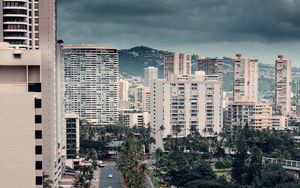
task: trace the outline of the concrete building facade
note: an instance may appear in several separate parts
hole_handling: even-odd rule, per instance
[[[275,112],[276,114],[285,115],[289,115],[291,111],[291,77],[292,73],[291,60],[286,59],[283,55],[278,55],[278,57],[275,62]]]
[[[134,110],[120,110],[119,121],[120,124],[127,126],[131,128],[136,127],[145,127],[145,128],[149,127],[150,122],[149,113],[149,112],[138,111]]]
[[[99,46],[97,45],[66,45],[64,53],[65,83],[66,87],[66,111],[78,114],[81,119],[84,119],[92,123],[105,124],[111,124],[118,121],[119,95],[119,62],[117,49]]]
[[[234,75],[233,86],[234,98],[234,102],[258,102],[258,60],[256,59],[248,59],[242,56],[242,54],[236,54],[236,56],[234,60]]]
[[[120,79],[119,82],[119,100],[122,101],[128,101],[128,97],[129,83],[127,80]]]
[[[204,71],[206,75],[218,75],[218,77],[219,81],[223,81],[223,59],[217,58],[199,57],[197,61],[198,61],[198,71]]]
[[[150,82],[156,79],[158,79],[158,68],[154,67],[150,67],[152,66],[144,68],[144,85],[149,87],[150,86]]]
[[[134,105],[135,109],[139,110],[144,111],[150,112],[150,87],[142,85],[140,85],[135,88]]]
[[[155,139],[156,143],[152,149],[163,148],[163,139],[169,135],[174,136],[177,134],[173,131],[172,127],[177,126],[182,130],[178,135],[180,137],[185,137],[189,134],[191,129],[194,129],[200,133],[203,137],[216,137],[215,133],[219,133],[222,128],[222,119],[221,94],[222,96],[221,87],[221,83],[216,76],[210,76],[201,71],[197,71],[194,75],[185,76],[183,75],[171,75],[168,80],[162,79],[155,80],[151,85],[151,119],[152,135]]]
[[[4,71],[7,67],[6,74],[2,74],[2,83],[1,87],[8,87],[6,91],[12,94],[16,92],[26,99],[27,93],[34,92],[34,97],[41,100],[38,105],[42,107],[36,111],[34,108],[34,113],[39,113],[34,116],[34,129],[40,127],[32,133],[40,139],[35,139],[28,134],[21,135],[23,139],[27,138],[28,142],[33,140],[36,145],[34,149],[38,156],[35,160],[37,162],[32,167],[34,172],[36,167],[37,169],[34,179],[34,186],[27,186],[23,184],[20,186],[14,184],[21,181],[22,177],[16,177],[17,173],[13,175],[14,179],[19,179],[8,186],[6,181],[0,181],[0,187],[42,187],[43,177],[43,173],[49,175],[49,179],[52,180],[52,187],[58,187],[58,183],[61,177],[65,162],[64,153],[65,140],[63,135],[64,125],[63,114],[64,116],[63,99],[63,71],[61,59],[61,45],[57,44],[56,31],[56,0],[41,1],[21,0],[0,0],[1,15],[0,31],[0,41],[8,42],[15,50],[11,49],[5,49],[1,50],[1,59]],[[8,101],[2,102],[9,108],[18,108],[18,105],[13,105],[16,101],[7,99]],[[25,103],[20,109],[28,108],[29,113],[32,106],[24,101],[19,104]],[[32,128],[32,120],[18,122],[27,126]],[[24,156],[24,150],[13,153],[17,156]],[[9,164],[8,160],[5,165],[10,164],[11,168],[17,167],[16,161]],[[26,143],[18,142],[21,147],[27,148]],[[3,113],[0,119],[7,121]],[[25,176],[31,175],[32,170],[28,172]],[[1,92],[2,95],[7,92]],[[13,121],[17,123],[18,119]],[[23,117],[30,119],[31,117]],[[3,129],[9,128],[5,126]],[[28,150],[29,154],[32,151]]]
[[[191,73],[191,56],[183,53],[181,53],[176,52],[169,55],[164,56],[164,78],[167,79],[171,74],[184,75],[190,75]]]

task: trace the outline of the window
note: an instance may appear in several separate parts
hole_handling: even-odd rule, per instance
[[[35,102],[35,108],[41,108],[42,106],[42,100],[41,99],[37,99],[36,97]]]
[[[35,115],[35,123],[42,123],[42,115]]]
[[[41,92],[41,83],[29,83],[28,86],[28,91],[31,92]]]
[[[36,176],[36,185],[42,185],[43,183],[43,177],[41,176]]]
[[[35,154],[42,154],[42,146],[35,146]]]
[[[38,170],[42,170],[42,161],[36,161],[35,164],[35,169]]]
[[[14,58],[17,59],[21,59],[21,54],[19,53],[15,53],[17,54],[13,54]]]
[[[35,130],[35,139],[42,139],[42,131],[41,130],[37,130],[36,132]]]

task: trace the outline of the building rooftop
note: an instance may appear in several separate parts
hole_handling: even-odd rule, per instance
[[[63,45],[65,49],[96,49],[94,48],[99,49],[117,49],[115,48],[114,48],[98,44],[65,44],[67,45]]]

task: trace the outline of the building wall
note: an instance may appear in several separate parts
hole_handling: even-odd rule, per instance
[[[78,114],[81,119],[85,119],[92,123],[107,124],[111,124],[118,121],[119,95],[119,62],[117,49],[98,46],[96,45],[66,45],[65,48],[64,58],[66,93],[66,111]]]
[[[291,60],[286,59],[281,55],[280,54],[275,62],[275,113],[278,114],[286,115],[290,114],[291,110],[291,76],[292,72],[291,68]]]
[[[150,87],[144,86],[145,85],[140,85],[135,88],[135,90],[134,105],[135,109],[136,109],[144,111],[148,111],[149,113],[150,95]]]
[[[237,54],[235,59],[234,66],[234,77],[233,84],[234,98],[234,102],[258,102],[258,60],[256,59],[248,59],[244,57],[240,54]]]
[[[35,118],[34,99],[34,95],[29,93],[4,93],[0,92],[0,112],[1,116],[0,121],[1,128],[0,135],[0,149],[1,153],[0,160],[0,187],[9,187],[13,188],[26,187],[35,187],[35,179],[36,175],[35,164],[36,159],[35,150]]]
[[[158,68],[152,67],[146,67],[148,68],[144,68],[144,85],[149,87],[150,86],[150,82],[156,79],[158,79]]]
[[[128,101],[128,97],[129,83],[127,80],[122,80],[122,78],[119,82],[119,100],[122,101]]]
[[[216,58],[212,58],[200,57],[198,60],[198,71],[203,71],[208,75],[218,75],[218,77],[219,81],[223,81],[223,59]]]
[[[42,110],[42,106],[36,105],[37,101],[42,101],[42,97],[40,88],[41,76],[40,68],[41,60],[41,54],[39,50],[20,50],[10,49],[8,43],[0,43],[0,54],[1,58],[0,63],[0,109],[1,113],[0,124],[0,131],[1,143],[0,150],[7,154],[0,156],[0,187],[38,187],[42,187],[42,173],[44,164],[43,159],[43,133]],[[36,147],[41,147],[42,153],[35,153]],[[40,184],[36,186],[36,178]],[[25,185],[21,184],[23,179]],[[37,163],[38,168],[35,168]],[[21,155],[25,157],[20,158]]]
[[[177,135],[181,137],[185,137],[190,134],[190,130],[193,126],[202,136],[208,137],[212,137],[216,136],[215,133],[219,133],[222,128],[222,120],[221,116],[222,112],[221,101],[221,82],[217,81],[217,76],[205,76],[204,72],[196,72],[195,75],[185,76],[173,75],[169,77],[169,80],[156,80],[151,87],[152,92],[151,95],[151,125],[154,129],[152,134],[157,141],[155,148],[159,147],[162,148],[162,139],[167,137],[169,135],[175,136],[177,134],[171,130],[173,126],[180,126],[181,130]],[[164,126],[164,130],[160,129]]]
[[[167,79],[171,74],[184,75],[190,75],[191,73],[191,56],[186,54],[176,52],[170,55],[166,55],[164,58],[164,78]]]

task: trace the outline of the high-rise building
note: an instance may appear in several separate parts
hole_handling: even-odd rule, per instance
[[[152,149],[163,148],[163,138],[165,138],[169,135],[174,136],[177,134],[172,127],[177,126],[181,130],[177,136],[180,137],[186,137],[193,130],[197,130],[203,137],[216,137],[215,133],[219,133],[222,128],[222,108],[221,99],[222,91],[221,87],[222,84],[214,74],[213,76],[207,75],[201,71],[196,71],[195,74],[189,75],[179,75],[173,74],[168,80],[162,79],[155,80],[151,85],[151,127],[153,128],[152,135],[155,139],[156,143]]]
[[[2,41],[10,43],[12,47],[16,47],[28,49],[39,49],[39,38],[40,38],[39,34],[41,29],[40,25],[41,21],[39,20],[41,16],[39,14],[43,8],[47,8],[40,5],[44,4],[38,1],[24,0],[1,0],[0,8],[2,13],[2,18],[0,22],[0,30],[1,32],[0,37],[0,41]],[[42,12],[45,14],[50,14],[47,12]],[[55,2],[53,0],[48,2]]]
[[[120,79],[119,82],[119,100],[122,101],[128,101],[128,97],[129,83],[127,80]]]
[[[198,59],[198,71],[203,71],[207,74],[205,75],[218,75],[218,79],[221,81],[223,81],[223,59],[217,58],[218,57],[214,58],[201,57],[199,58]]]
[[[140,85],[135,88],[134,105],[135,109],[139,109],[138,110],[150,112],[150,87],[144,86],[145,85]]]
[[[272,105],[268,103],[264,103],[244,102],[237,102],[228,105],[225,115],[225,120],[224,124],[226,131],[230,131],[235,128],[241,128],[247,125],[253,128],[258,130],[265,129],[271,129],[272,127]]]
[[[296,101],[296,115],[299,116],[300,116],[300,81],[298,78],[297,82],[297,86],[296,90],[297,88]]]
[[[118,121],[119,95],[119,62],[117,49],[94,45],[66,45],[64,53],[65,81],[66,89],[66,111],[78,114],[81,119],[84,119],[92,123],[105,124],[111,124]]]
[[[150,86],[150,82],[156,79],[158,79],[158,68],[154,67],[146,67],[148,68],[144,68],[144,85],[146,86]]]
[[[169,75],[173,74],[182,75],[190,75],[191,73],[191,56],[186,54],[176,52],[169,55],[165,55],[164,58],[164,78],[167,79],[168,79]]]
[[[41,1],[21,0],[0,0],[1,15],[0,28],[0,41],[8,42],[13,49],[7,49],[1,50],[2,68],[6,74],[2,74],[1,95],[11,94],[11,97],[3,97],[4,101],[0,104],[2,107],[6,106],[6,112],[10,110],[12,114],[16,112],[18,115],[22,116],[24,121],[20,118],[15,119],[13,123],[28,127],[26,134],[20,135],[19,148],[13,146],[19,136],[13,134],[17,128],[13,126],[7,127],[1,127],[0,133],[6,132],[15,141],[11,141],[12,156],[18,156],[16,160],[12,157],[8,161],[0,160],[0,166],[6,168],[0,176],[0,187],[42,187],[43,179],[43,174],[48,175],[50,180],[52,180],[52,187],[57,187],[64,168],[64,157],[65,139],[63,135],[64,129],[64,122],[63,93],[64,87],[63,80],[63,65],[61,61],[61,46],[56,41],[56,0]],[[31,169],[26,169],[20,171],[19,165],[20,155],[30,161]],[[9,115],[8,117],[3,112],[0,119],[7,124]],[[1,151],[9,153],[9,147],[1,147]],[[32,150],[35,157],[35,165],[31,165],[32,159]],[[34,148],[29,149],[28,142],[36,144]],[[25,100],[16,105],[16,98]],[[21,183],[27,182],[28,184],[17,185],[18,182]],[[35,178],[30,176],[35,173]],[[15,174],[9,174],[12,170]],[[6,139],[6,143],[11,142]],[[22,108],[22,114],[19,113]],[[32,114],[35,118],[32,120]],[[14,177],[12,179],[6,176]],[[31,98],[27,96],[31,94]]]
[[[66,127],[66,164],[71,167],[74,165],[73,160],[79,158],[80,139],[79,118],[78,114],[70,113],[65,115]]]
[[[278,57],[275,62],[275,112],[276,114],[287,115],[291,112],[291,73],[292,75],[291,68],[291,60],[285,59],[283,55],[278,55]]]
[[[257,103],[258,101],[258,60],[256,59],[248,59],[244,57],[240,54],[236,54],[236,56],[234,64],[234,75],[233,86],[234,98],[234,102],[253,102]]]

